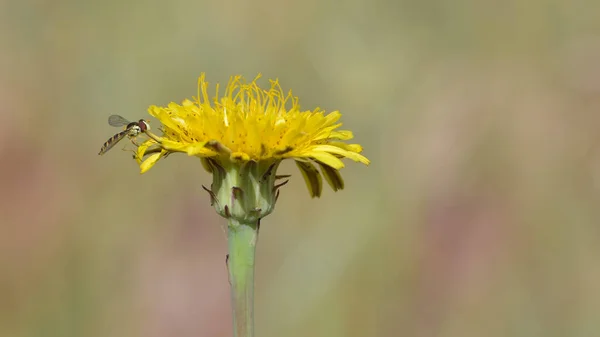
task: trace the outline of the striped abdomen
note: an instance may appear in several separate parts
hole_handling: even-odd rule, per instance
[[[125,130],[116,134],[107,140],[103,145],[100,150],[99,155],[102,155],[112,148],[112,147],[125,137],[129,132],[129,130]]]

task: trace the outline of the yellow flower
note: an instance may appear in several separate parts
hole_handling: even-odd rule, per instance
[[[142,173],[146,172],[160,160],[173,153],[180,152],[199,157],[204,168],[212,175],[213,181],[209,188],[204,187],[211,197],[211,203],[219,214],[228,220],[228,253],[226,259],[231,287],[234,330],[234,336],[253,336],[253,302],[255,251],[261,220],[273,211],[279,194],[279,188],[288,182],[276,182],[289,176],[276,175],[279,164],[286,159],[293,159],[302,173],[311,196],[317,197],[321,196],[323,176],[334,191],[344,188],[344,183],[339,171],[344,167],[343,158],[369,165],[369,160],[361,154],[361,145],[344,143],[354,137],[350,131],[339,130],[341,114],[337,111],[327,114],[318,108],[311,111],[301,111],[297,97],[284,93],[277,81],[271,81],[269,90],[261,89],[256,82],[258,77],[250,83],[245,83],[240,76],[232,77],[221,96],[217,84],[215,98],[209,98],[207,84],[202,73],[198,83],[198,96],[194,101],[184,100],[182,104],[170,103],[166,107],[150,106],[149,113],[160,121],[162,136],[154,135],[149,128],[142,131],[150,138],[139,145],[134,156],[138,162]]]
[[[283,159],[293,159],[302,173],[312,197],[319,197],[322,190],[322,174],[334,190],[342,189],[344,185],[339,170],[344,167],[343,157],[369,165],[369,160],[361,154],[363,148],[357,144],[347,144],[342,142],[353,138],[352,132],[338,129],[341,125],[338,121],[342,115],[337,111],[326,114],[318,108],[312,111],[301,111],[297,97],[284,93],[277,81],[270,81],[270,88],[266,90],[259,87],[255,80],[247,85],[240,76],[232,77],[223,95],[219,96],[219,85],[215,97],[210,99],[207,90],[208,85],[202,73],[198,85],[198,96],[194,101],[184,100],[182,104],[170,103],[167,107],[151,106],[148,112],[162,123],[163,137],[150,134],[150,139],[139,146],[136,154],[143,174],[168,153],[181,152],[201,158],[203,165],[209,172],[214,173],[217,167],[225,168],[250,162],[263,166],[274,170]]]

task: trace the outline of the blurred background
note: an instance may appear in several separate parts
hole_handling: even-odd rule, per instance
[[[146,117],[147,106],[179,102],[196,94],[197,77],[204,71],[210,84],[226,83],[230,75],[241,74],[250,79],[262,72],[265,87],[269,78],[278,78],[284,90],[293,89],[304,109],[341,110],[345,129],[351,129],[373,163],[368,167],[351,163],[342,171],[347,189],[336,194],[327,187],[321,199],[310,199],[300,173],[292,163],[285,163],[278,173],[294,175],[282,192],[275,212],[263,221],[257,254],[256,336],[491,336],[594,336],[600,334],[597,317],[600,301],[600,3],[591,1],[419,1],[415,0],[285,1],[31,1],[3,0],[0,11],[0,337],[59,336],[231,336],[231,317],[225,260],[225,221],[215,214],[202,187],[212,181],[197,160],[175,154],[142,176],[131,156],[118,145],[105,156],[97,156],[101,144],[118,130],[107,125],[107,116],[115,113],[134,119]]]

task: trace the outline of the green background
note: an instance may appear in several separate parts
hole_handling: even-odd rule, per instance
[[[133,119],[145,117],[148,105],[163,105],[196,95],[197,77],[204,71],[212,86],[240,73],[249,79],[262,72],[265,87],[269,78],[278,78],[284,90],[293,89],[304,109],[341,110],[345,129],[352,130],[372,164],[368,167],[350,162],[342,171],[347,188],[338,194],[326,189],[321,199],[310,199],[294,163],[285,163],[278,173],[294,175],[283,191],[274,213],[263,220],[257,255],[256,336],[415,336],[419,337],[588,336],[599,335],[600,281],[600,19],[600,1],[417,1],[169,1],[1,1],[0,5],[0,337],[59,336],[231,336],[231,322],[225,255],[224,221],[211,208],[201,185],[212,181],[196,159],[174,154],[142,176],[132,158],[118,146],[102,157],[96,155],[102,143],[116,131],[105,122],[114,113]]]

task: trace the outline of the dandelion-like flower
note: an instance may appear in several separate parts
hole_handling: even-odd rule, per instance
[[[369,160],[361,154],[363,148],[357,144],[348,144],[344,142],[353,138],[352,131],[339,130],[341,114],[337,111],[326,114],[318,108],[312,111],[301,111],[297,97],[284,93],[277,81],[272,81],[268,91],[259,87],[255,80],[246,84],[239,75],[231,79],[222,96],[217,92],[213,99],[209,98],[207,83],[202,73],[198,86],[198,96],[194,101],[186,100],[181,104],[171,103],[167,107],[151,106],[148,112],[162,123],[163,137],[154,136],[139,146],[137,154],[142,173],[147,171],[168,154],[179,151],[200,158],[204,168],[214,176],[211,193],[219,213],[227,218],[240,209],[237,205],[251,208],[242,210],[248,218],[248,212],[263,217],[272,211],[278,186],[275,182],[277,167],[283,159],[293,159],[302,173],[311,196],[320,197],[322,190],[322,175],[334,191],[343,189],[344,183],[339,171],[344,165],[342,159],[346,158],[369,165]],[[240,205],[230,204],[230,200],[239,200],[241,194],[255,194],[252,200],[245,199],[253,204]],[[260,202],[261,197],[268,199],[267,204]]]
[[[368,165],[370,161],[361,154],[363,148],[357,144],[349,144],[345,142],[353,138],[352,132],[340,129],[340,113],[336,111],[326,114],[323,110],[302,111],[291,91],[285,94],[277,81],[270,81],[270,89],[260,89],[256,79],[246,84],[240,76],[232,77],[221,96],[217,84],[215,98],[209,98],[207,81],[202,73],[198,83],[198,96],[193,100],[184,100],[182,104],[170,103],[166,107],[150,106],[149,113],[160,121],[163,135],[159,136],[147,131],[149,139],[138,147],[136,157],[143,174],[163,158],[177,151],[200,158],[202,165],[214,177],[210,188],[205,188],[210,194],[212,203],[219,214],[228,219],[229,269],[234,311],[234,331],[237,336],[251,336],[253,329],[252,301],[253,291],[254,254],[260,220],[273,211],[281,187],[288,181],[277,181],[289,177],[276,175],[279,164],[286,159],[293,159],[303,175],[311,197],[319,197],[322,192],[322,176],[335,192],[345,186],[340,174],[345,158]]]

